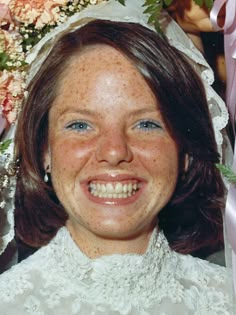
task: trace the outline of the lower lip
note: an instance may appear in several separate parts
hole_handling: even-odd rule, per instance
[[[117,205],[125,205],[133,203],[137,201],[142,193],[144,189],[144,186],[142,185],[137,192],[129,197],[125,198],[100,198],[93,195],[88,191],[87,187],[85,188],[84,186],[83,189],[88,199],[95,203],[99,204],[112,205],[116,206]]]

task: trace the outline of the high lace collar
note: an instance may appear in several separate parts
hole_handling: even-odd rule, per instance
[[[148,248],[144,255],[130,254],[105,256],[95,259],[90,259],[83,254],[74,242],[66,228],[62,228],[51,242],[39,250],[33,255],[2,276],[0,283],[1,314],[5,315],[12,314],[47,315],[51,314],[62,315],[66,314],[77,315],[164,315],[176,314],[180,315],[232,315],[231,309],[230,290],[231,286],[225,269],[187,255],[182,255],[170,250],[168,243],[162,232],[154,231],[150,240]]]
[[[157,299],[157,291],[167,280],[165,270],[167,266],[168,257],[171,252],[164,234],[155,229],[151,236],[147,250],[144,255],[134,254],[117,254],[91,259],[86,256],[78,247],[72,239],[67,229],[63,227],[54,239],[51,244],[54,248],[55,267],[55,271],[59,275],[63,275],[62,279],[67,279],[75,295],[79,296],[82,301],[99,305],[112,305],[113,309],[115,305],[123,305],[126,312],[132,307],[139,308],[140,304],[147,309],[155,299]],[[47,277],[46,281],[51,281]]]

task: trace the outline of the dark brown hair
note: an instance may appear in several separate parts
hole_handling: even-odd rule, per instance
[[[48,114],[51,105],[57,94],[58,82],[71,56],[77,54],[87,46],[93,44],[107,44],[117,49],[130,59],[141,73],[156,96],[165,122],[178,145],[180,161],[180,173],[176,189],[171,199],[158,216],[159,225],[163,230],[172,248],[179,252],[188,253],[207,246],[216,244],[222,240],[222,228],[221,205],[224,189],[220,174],[214,164],[219,161],[213,129],[203,86],[200,80],[188,62],[176,49],[170,46],[164,37],[138,24],[95,20],[75,31],[64,35],[57,42],[30,85],[28,98],[20,115],[16,135],[16,156],[19,160],[19,172],[17,181],[15,218],[17,237],[28,245],[38,247],[47,243],[65,223],[67,215],[58,201],[53,189],[51,183],[45,184],[43,180],[44,171],[42,158],[47,144]],[[188,170],[184,172],[183,161],[187,153],[190,161]]]

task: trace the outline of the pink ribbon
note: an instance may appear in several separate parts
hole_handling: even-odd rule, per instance
[[[228,108],[233,129],[235,136],[236,110],[236,0],[215,0],[213,7],[210,13],[210,16],[213,26],[216,30],[224,30],[224,43],[225,55],[227,78],[226,97],[226,101]],[[236,295],[236,185],[231,184],[229,190],[226,203],[225,219],[226,225],[226,231],[229,242],[232,248],[232,257],[233,279],[235,295]],[[220,11],[223,7],[225,5],[225,21],[224,26],[220,27],[217,22],[219,15]],[[236,171],[236,140],[235,142],[234,153],[233,170]]]

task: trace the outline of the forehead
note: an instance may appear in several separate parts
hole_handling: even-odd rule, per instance
[[[79,97],[87,96],[92,93],[97,94],[98,90],[100,91],[99,97],[111,95],[121,96],[127,94],[134,96],[134,98],[139,99],[151,98],[156,104],[156,98],[142,75],[131,60],[118,50],[108,45],[100,45],[92,45],[87,47],[77,54],[72,56],[68,62],[66,67],[59,81],[59,91],[58,96],[63,95],[73,96],[72,94]]]
[[[131,76],[142,77],[141,75],[135,66],[123,53],[112,47],[108,45],[102,44],[98,44],[94,45],[90,45],[82,49],[82,51],[77,54],[73,55],[68,62],[66,69],[63,73],[63,77],[65,78],[74,74],[87,76],[91,74],[105,72],[108,74],[109,72],[113,72],[117,74],[129,77]]]

